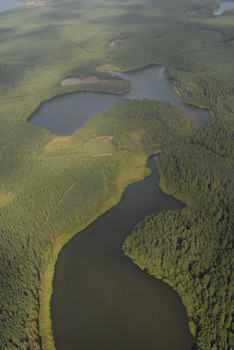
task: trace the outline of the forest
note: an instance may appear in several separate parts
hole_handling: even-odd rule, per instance
[[[186,307],[190,320],[190,328],[195,338],[198,349],[231,349],[234,343],[232,314],[233,308],[233,166],[234,80],[233,62],[234,44],[233,9],[218,16],[213,16],[213,10],[220,2],[216,0],[196,1],[168,0],[129,0],[125,2],[88,0],[84,2],[65,0],[55,0],[42,6],[23,6],[0,14],[0,249],[0,349],[54,349],[50,315],[50,300],[54,267],[59,252],[65,243],[105,211],[118,202],[125,187],[147,175],[145,164],[148,155],[158,153],[157,161],[161,177],[161,187],[187,204],[184,210],[163,212],[145,219],[125,241],[123,249],[139,266],[158,278],[162,278],[176,290]],[[199,131],[197,125],[188,118],[184,111],[167,102],[139,101],[121,101],[92,118],[71,136],[63,137],[55,135],[42,128],[31,125],[28,120],[42,102],[58,95],[85,90],[122,94],[131,88],[130,83],[108,73],[108,69],[131,70],[152,64],[160,64],[166,66],[166,74],[173,82],[184,102],[209,109],[213,119]],[[60,83],[67,78],[85,78],[94,75],[101,81],[90,84],[64,86]],[[109,44],[116,39],[120,39],[113,47]],[[96,154],[109,154],[97,158]]]
[[[163,188],[188,204],[186,209],[164,212],[148,217],[136,227],[130,236],[125,240],[123,248],[125,253],[136,263],[151,274],[166,281],[177,291],[186,307],[190,320],[190,328],[195,338],[198,349],[232,349],[234,344],[232,316],[233,310],[233,243],[234,209],[233,204],[234,183],[232,174],[234,170],[233,163],[229,157],[228,145],[231,139],[220,140],[216,150],[212,150],[212,142],[209,142],[214,132],[213,121],[206,127],[207,143],[203,144],[203,130],[198,131],[186,145],[181,145],[162,151],[157,158],[163,181]]]

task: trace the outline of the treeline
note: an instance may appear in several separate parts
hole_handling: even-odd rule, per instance
[[[223,108],[219,108],[218,115],[215,112],[213,119],[209,123],[209,128],[204,128],[198,133],[196,135],[193,139],[193,144],[199,144],[226,158],[234,159],[234,113],[232,113]],[[221,113],[222,117],[219,117]]]
[[[189,73],[173,69],[167,71],[168,77],[172,79],[180,92],[182,97],[185,102],[191,104],[195,104],[201,107],[213,107],[217,104],[221,103],[222,104],[225,99],[230,99],[234,92],[234,86],[231,78],[229,81],[212,76],[211,77],[209,71],[207,75],[206,69],[202,72],[194,74]],[[227,75],[225,73],[224,77]],[[231,73],[231,66],[230,71]]]
[[[128,147],[126,135],[131,131],[138,130],[143,130],[147,133],[142,138],[143,147],[148,154],[156,150],[160,150],[164,147],[173,145],[185,142],[185,140],[190,138],[198,127],[194,121],[189,119],[187,115],[183,109],[175,106],[169,102],[158,102],[146,99],[141,100],[121,100],[102,114],[105,116],[118,117],[118,128],[114,132],[114,137],[113,142],[117,149],[126,149],[131,150],[130,146]]]
[[[168,282],[179,294],[187,310],[190,320],[190,328],[195,337],[197,348],[202,350],[231,349],[234,345],[234,339],[233,334],[234,326],[232,318],[233,308],[233,283],[234,279],[233,270],[234,264],[233,249],[234,205],[233,195],[234,191],[233,173],[234,169],[233,162],[230,162],[229,144],[230,140],[227,132],[227,138],[218,143],[218,152],[213,146],[212,137],[216,138],[214,134],[215,119],[198,132],[191,142],[162,151],[157,160],[164,181],[172,186],[174,194],[179,198],[186,200],[190,203],[190,207],[177,211],[163,212],[147,218],[136,227],[131,235],[127,237],[123,247],[125,253],[130,257],[143,269],[147,269],[151,274]],[[221,125],[226,122],[221,119],[219,121]]]

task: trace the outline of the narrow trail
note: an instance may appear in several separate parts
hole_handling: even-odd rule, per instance
[[[28,239],[27,244],[23,247],[22,251],[17,257],[15,260],[16,261],[23,257],[23,256],[26,252],[26,248],[30,247],[29,246],[33,241],[36,235],[40,230],[43,226],[44,225],[45,225],[52,213],[54,213],[57,207],[63,200],[68,193],[68,192],[72,190],[72,189],[76,183],[75,181],[72,185],[70,185],[68,189],[64,192],[62,196],[58,201],[52,210],[48,213],[47,214],[44,220],[40,226],[34,233],[32,236],[28,237]]]
[[[106,141],[108,141],[114,138],[112,137],[114,136],[107,135],[103,135],[105,136],[101,136],[88,140],[90,141],[85,142],[84,145],[87,145],[94,141],[98,140],[103,139]]]
[[[68,193],[68,192],[72,190],[72,189],[76,183],[74,182],[63,194],[62,196],[54,207],[46,216],[41,226],[42,226],[48,221],[50,216],[51,216],[52,212],[53,214],[54,212],[59,204],[60,204]]]
[[[101,153],[99,154],[94,154],[91,156],[96,157],[109,156],[113,155],[113,153]]]
[[[33,90],[31,85],[29,83],[28,87],[29,86],[30,91],[34,93],[35,94],[37,93]]]

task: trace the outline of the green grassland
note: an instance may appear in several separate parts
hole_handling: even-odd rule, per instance
[[[207,244],[213,245],[212,260],[208,267],[201,265],[201,273],[197,272],[194,280],[191,270],[191,264],[185,264],[181,279],[174,273],[165,274],[165,264],[176,263],[163,260],[162,269],[153,274],[167,276],[167,280],[175,287],[187,307],[189,313],[197,322],[196,339],[199,349],[226,349],[231,343],[230,304],[229,300],[231,277],[224,278],[223,289],[227,297],[217,304],[226,307],[213,310],[221,290],[210,283],[201,283],[207,274],[215,281],[214,274],[221,275],[217,268],[222,253],[223,265],[230,269],[230,249],[231,206],[234,198],[230,198],[233,161],[234,75],[232,60],[234,51],[233,9],[220,16],[212,16],[212,9],[218,5],[217,0],[197,1],[167,0],[97,1],[92,0],[82,1],[56,0],[43,6],[18,8],[0,15],[0,213],[0,283],[0,349],[46,349],[53,348],[49,305],[54,265],[58,252],[70,238],[118,201],[125,186],[145,176],[147,172],[144,165],[149,153],[162,151],[159,159],[160,171],[163,176],[165,189],[171,187],[178,197],[182,198],[194,206],[192,214],[160,214],[166,216],[174,215],[180,225],[181,215],[185,215],[186,231],[197,220],[201,228],[206,229],[201,250],[193,254],[201,254],[205,257]],[[115,79],[105,72],[108,68],[124,70],[133,69],[155,63],[166,65],[166,75],[173,80],[184,101],[211,109],[213,120],[193,137],[197,129],[180,110],[167,103],[163,104],[146,101],[121,101],[88,122],[70,137],[59,137],[41,128],[33,126],[26,121],[41,102],[54,96],[81,90],[100,91],[120,94],[130,89],[130,84],[120,79]],[[93,75],[99,78],[100,82],[62,87],[61,81],[68,78],[85,78]],[[193,295],[198,285],[204,295],[201,300]],[[190,302],[185,300],[182,286],[189,282],[191,288],[185,289]],[[215,209],[210,210],[210,199],[214,199]],[[120,39],[112,48],[109,43],[116,38]],[[208,305],[198,308],[199,299]],[[228,248],[221,251],[217,242]],[[217,176],[213,167],[222,169]],[[186,248],[186,258],[190,259],[190,251]],[[207,221],[217,223],[218,227],[209,225]],[[197,208],[202,203],[203,214]],[[193,237],[200,231],[195,227]],[[220,207],[223,213],[218,220]],[[155,258],[149,254],[149,261]],[[216,324],[211,317],[219,320]],[[169,227],[164,237],[171,231]]]

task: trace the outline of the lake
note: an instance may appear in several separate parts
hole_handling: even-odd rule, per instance
[[[131,82],[133,87],[132,90],[122,95],[117,95],[105,93],[87,92],[78,92],[59,96],[42,103],[29,120],[33,125],[39,126],[50,130],[53,134],[66,136],[71,135],[83,125],[85,121],[98,114],[103,110],[109,107],[121,98],[132,99],[141,99],[146,98],[156,100],[164,100],[169,101],[178,106],[184,108],[190,117],[197,121],[200,127],[205,125],[210,118],[209,112],[183,103],[180,97],[176,92],[172,83],[164,74],[165,68],[159,65],[153,65],[138,70],[122,73],[112,72],[112,74],[117,74]]]
[[[179,297],[171,287],[143,271],[124,255],[121,248],[124,240],[136,224],[146,216],[157,211],[182,208],[184,205],[173,197],[165,194],[159,187],[159,177],[154,157],[149,157],[148,165],[152,171],[151,175],[139,182],[132,184],[124,191],[120,203],[104,214],[83,231],[74,237],[60,252],[56,265],[53,285],[54,289],[51,302],[52,321],[55,343],[58,350],[71,349],[94,350],[98,349],[107,350],[148,350],[152,349],[165,350],[190,350],[193,344],[193,338],[189,331],[186,311]]]
[[[213,15],[221,15],[224,11],[229,10],[233,8],[234,8],[234,1],[223,1],[221,2],[219,7],[214,9],[213,13],[215,14]]]
[[[155,161],[151,157],[148,161],[148,165],[152,170],[152,174],[144,180],[129,186],[124,192],[120,203],[100,217],[85,230],[74,237],[60,252],[56,265],[54,279],[54,290],[51,301],[51,311],[54,337],[57,349],[117,349],[132,349],[189,350],[193,344],[193,338],[189,330],[186,311],[178,295],[166,284],[142,271],[127,257],[122,253],[122,244],[125,238],[131,231],[135,225],[147,215],[163,210],[182,208],[184,205],[171,196],[166,195],[159,189],[159,177]],[[118,101],[119,95],[89,92],[78,92],[57,97],[43,103],[31,118],[31,123],[44,127],[59,135],[71,135],[91,117]],[[133,89],[121,96],[130,99],[141,99],[145,98],[169,101],[182,108],[203,127],[210,118],[209,112],[198,108],[183,104],[179,95],[175,92],[172,82],[164,76],[165,67],[153,65],[138,70],[123,73],[111,72],[111,74],[117,74],[131,82]]]
[[[12,8],[18,7],[23,5],[23,2],[16,0],[0,0],[0,13],[3,12],[4,12]]]

